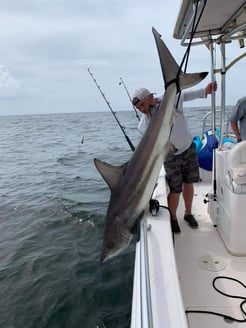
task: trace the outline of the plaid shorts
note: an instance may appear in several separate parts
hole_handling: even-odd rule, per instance
[[[190,147],[185,151],[179,155],[169,154],[166,159],[164,163],[166,174],[167,181],[169,186],[170,192],[177,193],[182,193],[182,183],[192,183],[200,181],[199,172],[199,167],[198,160],[194,144],[192,143]]]

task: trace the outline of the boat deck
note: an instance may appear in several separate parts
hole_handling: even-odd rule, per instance
[[[229,253],[217,229],[213,224],[207,212],[207,204],[204,203],[205,195],[211,191],[211,183],[201,182],[195,185],[195,192],[193,204],[193,212],[199,224],[198,229],[191,229],[183,219],[184,205],[181,197],[177,215],[181,230],[181,234],[175,234],[173,241],[170,226],[170,216],[168,210],[162,209],[155,218],[147,212],[145,216],[150,227],[148,234],[148,251],[151,297],[153,316],[153,327],[202,328],[212,327],[216,328],[233,327],[246,327],[246,323],[225,320],[224,316],[218,316],[206,313],[184,313],[184,311],[206,311],[219,313],[244,321],[244,315],[240,309],[240,304],[246,297],[246,288],[239,283],[226,279],[220,279],[216,281],[215,286],[224,293],[242,298],[233,298],[220,294],[213,286],[213,280],[217,277],[227,277],[239,280],[246,285],[246,257],[235,256]],[[140,246],[138,242],[136,253],[132,315],[131,328],[141,327],[141,313],[140,306],[142,296],[140,278]],[[158,181],[158,185],[155,192],[155,197],[162,205],[166,206],[166,190],[165,179],[162,175]]]
[[[246,258],[231,255],[227,250],[216,228],[211,221],[207,212],[207,204],[204,205],[205,193],[210,191],[210,185],[202,182],[195,185],[195,193],[193,205],[193,212],[199,224],[199,229],[191,229],[185,221],[181,219],[183,216],[183,207],[180,203],[178,216],[181,230],[181,234],[175,235],[175,252],[178,274],[185,310],[211,311],[226,314],[240,320],[245,319],[240,309],[240,304],[243,299],[237,299],[222,295],[214,289],[212,282],[215,277],[224,276],[240,280],[244,284],[246,284]],[[246,323],[230,322],[226,322],[224,318],[209,314],[199,313],[187,313],[188,323],[190,328],[197,327],[201,328],[214,327],[225,327],[229,324],[231,328],[238,327],[246,327]],[[225,293],[246,298],[246,289],[241,285],[233,281],[224,279],[216,280],[216,286]]]

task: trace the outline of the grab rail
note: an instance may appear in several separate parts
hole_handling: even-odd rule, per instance
[[[147,231],[148,230],[147,223],[147,219],[142,219],[140,226],[140,283],[141,293],[140,297],[141,303],[141,328],[153,328],[153,322],[152,307],[151,296],[150,286],[149,267],[148,250]]]
[[[212,123],[208,123],[207,121],[208,119],[212,114],[212,112],[210,111],[206,113],[203,119],[202,134],[207,130],[209,129],[207,128],[212,128]],[[229,117],[228,113],[225,113],[225,119],[226,117],[224,124],[224,135],[227,137],[229,133]],[[215,116],[219,113],[220,115],[221,111],[222,110],[216,110],[215,112]],[[215,117],[215,125],[219,125],[217,123],[217,117]]]

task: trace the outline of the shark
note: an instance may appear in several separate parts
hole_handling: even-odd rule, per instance
[[[94,159],[95,166],[109,187],[111,192],[106,217],[102,249],[100,261],[103,262],[117,255],[129,246],[131,241],[133,234],[142,218],[150,200],[158,178],[161,168],[170,149],[170,145],[169,138],[172,126],[176,116],[175,102],[177,98],[177,93],[182,90],[193,86],[201,81],[207,76],[208,72],[193,73],[189,74],[183,73],[169,50],[157,31],[153,26],[152,30],[158,52],[161,69],[165,86],[165,92],[160,104],[159,109],[153,116],[145,133],[128,162],[119,166],[115,166],[98,159]]]

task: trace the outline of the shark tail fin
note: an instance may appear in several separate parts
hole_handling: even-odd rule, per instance
[[[197,84],[201,81],[207,76],[208,72],[195,73],[191,74],[186,74],[182,71],[172,55],[167,47],[161,38],[161,36],[153,26],[152,30],[155,40],[156,44],[162,71],[163,78],[165,83],[165,88],[166,90],[171,83],[176,83],[178,91],[191,87]]]

